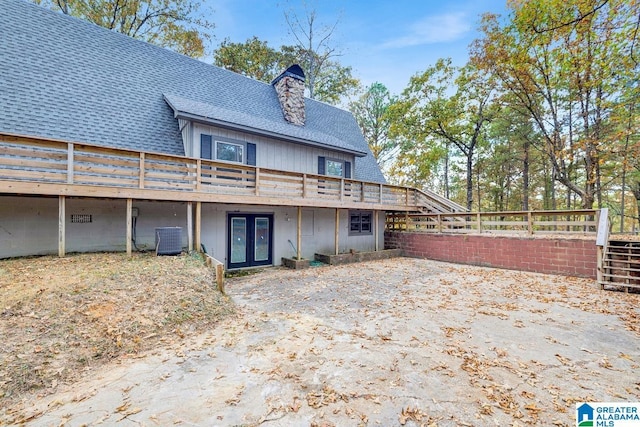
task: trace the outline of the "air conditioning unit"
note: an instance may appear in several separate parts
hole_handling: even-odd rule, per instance
[[[156,255],[179,255],[182,251],[182,227],[160,227],[155,229],[155,237]]]

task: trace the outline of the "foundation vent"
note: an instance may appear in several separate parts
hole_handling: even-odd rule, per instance
[[[92,223],[92,215],[90,214],[72,214],[71,217],[71,223]]]

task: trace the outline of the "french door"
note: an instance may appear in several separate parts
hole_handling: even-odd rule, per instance
[[[227,269],[267,265],[272,265],[273,218],[273,214],[256,214],[228,213]]]

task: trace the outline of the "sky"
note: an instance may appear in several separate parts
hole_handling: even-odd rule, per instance
[[[482,12],[506,15],[506,0],[369,0],[313,0],[305,2],[298,0],[209,0],[205,3],[208,11],[204,11],[215,24],[213,43],[215,47],[226,38],[234,42],[243,42],[255,35],[273,48],[295,44],[284,17],[284,12],[289,11],[304,19],[306,10],[315,9],[317,14],[316,22],[321,27],[337,24],[332,40],[333,46],[343,54],[336,59],[344,66],[351,66],[353,75],[366,86],[376,82],[382,83],[394,94],[399,95],[408,84],[410,77],[435,64],[436,59],[450,57],[456,65],[462,65],[468,60],[468,46],[479,34],[477,30]]]

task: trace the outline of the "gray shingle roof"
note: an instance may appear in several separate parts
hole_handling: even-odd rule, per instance
[[[294,126],[282,120],[265,117],[261,117],[227,109],[212,104],[190,100],[176,95],[164,94],[165,99],[179,117],[194,118],[206,122],[243,129],[259,133],[268,133],[280,136],[282,138],[288,138],[295,141],[328,147],[337,148],[361,156],[367,155],[362,150],[358,150],[344,141],[320,131],[309,129],[308,124],[304,127]]]
[[[284,120],[275,92],[272,86],[125,36],[77,19],[53,12],[22,0],[0,0],[0,131],[86,142],[107,146],[182,155],[184,151],[177,121],[164,98],[186,101],[215,109],[220,118],[289,138],[297,138],[344,151],[367,154],[356,158],[356,178],[380,182],[384,179],[352,115],[348,112],[317,101],[306,100],[307,120],[304,128],[289,124]]]

